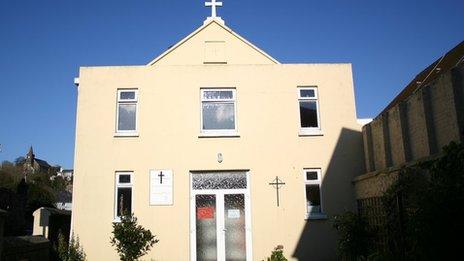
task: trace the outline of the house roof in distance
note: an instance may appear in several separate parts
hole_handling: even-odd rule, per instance
[[[429,84],[446,72],[450,70],[456,66],[464,62],[464,40],[462,42],[434,62],[416,76],[386,107],[379,115],[384,113],[396,105],[405,100],[418,89]]]

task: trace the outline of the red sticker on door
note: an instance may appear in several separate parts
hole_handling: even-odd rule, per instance
[[[212,207],[200,207],[198,208],[197,209],[197,219],[201,220],[208,219],[213,219],[214,217],[214,208]]]

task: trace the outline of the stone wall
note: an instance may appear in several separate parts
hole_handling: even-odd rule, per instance
[[[453,141],[463,141],[464,129],[464,65],[462,64],[443,74],[434,80],[418,89],[404,100],[378,116],[370,123],[363,127],[363,134],[366,168],[368,173],[356,177],[354,181],[357,199],[380,196],[396,178],[399,169],[403,166],[415,163],[437,155],[443,147]]]

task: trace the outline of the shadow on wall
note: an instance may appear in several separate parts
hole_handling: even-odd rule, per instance
[[[333,260],[337,259],[336,252],[337,238],[337,233],[334,228],[331,220],[334,215],[340,214],[348,210],[355,210],[355,202],[354,187],[351,180],[357,175],[364,173],[365,168],[362,136],[362,132],[345,128],[343,128],[340,134],[334,151],[332,155],[328,166],[324,174],[321,186],[322,202],[323,211],[327,215],[328,219],[312,220],[308,220],[305,225],[301,234],[296,248],[292,256],[299,260]]]

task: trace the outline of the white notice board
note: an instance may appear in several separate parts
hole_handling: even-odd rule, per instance
[[[150,205],[173,205],[173,175],[172,170],[150,170]]]

